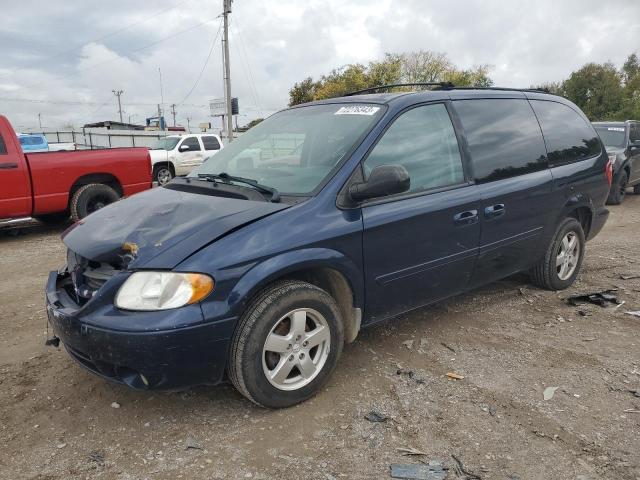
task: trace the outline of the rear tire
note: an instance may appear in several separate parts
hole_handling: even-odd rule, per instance
[[[109,204],[114,202],[120,199],[120,195],[112,188],[107,185],[101,184],[89,184],[83,186],[76,191],[73,196],[70,205],[70,210],[72,221],[77,221],[98,210]]]
[[[342,350],[344,339],[344,331],[338,307],[334,299],[325,291],[313,285],[299,281],[280,281],[263,290],[251,303],[240,320],[231,342],[229,365],[229,377],[236,388],[251,401],[266,408],[286,408],[301,402],[315,395],[332,374]]]
[[[635,194],[640,194],[640,184],[633,186],[634,195]]]
[[[573,284],[580,270],[584,255],[586,242],[584,231],[579,221],[569,216],[559,226],[543,257],[530,271],[530,276],[532,283],[539,287],[550,290],[564,290]],[[571,243],[575,239],[576,244]]]
[[[628,180],[628,173],[623,169],[620,173],[618,178],[613,183],[607,200],[607,204],[617,205],[621,204],[625,197],[626,193],[626,188]],[[634,190],[635,193],[635,187]]]

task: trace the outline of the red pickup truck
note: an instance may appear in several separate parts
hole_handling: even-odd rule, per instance
[[[44,221],[56,220],[70,215],[76,221],[118,199],[148,189],[152,186],[150,154],[146,148],[126,148],[95,150],[82,150],[66,152],[23,153],[19,140],[6,117],[0,115],[0,226],[32,217]]]

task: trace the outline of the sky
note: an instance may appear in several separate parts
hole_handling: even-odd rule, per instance
[[[240,125],[286,107],[290,86],[308,76],[316,78],[335,68],[354,62],[365,63],[383,58],[385,52],[397,53],[425,50],[445,53],[461,69],[487,63],[496,86],[525,87],[563,79],[586,63],[611,61],[618,67],[633,50],[640,54],[640,0],[471,0],[455,2],[413,0],[233,0],[230,35],[232,95],[239,97]],[[121,91],[124,122],[143,123],[146,117],[155,116],[159,102],[171,124],[170,104],[175,104],[177,125],[221,122],[209,116],[208,100],[224,97],[220,36],[222,0],[84,1],[1,0],[3,16],[0,26],[0,114],[6,115],[17,130],[39,127],[39,119],[44,129],[118,119],[117,100],[112,90]]]

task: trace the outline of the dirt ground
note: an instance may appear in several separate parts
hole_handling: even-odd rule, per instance
[[[640,279],[621,279],[620,274],[640,273],[640,196],[629,196],[622,207],[614,207],[604,231],[589,244],[581,275],[572,289],[561,292],[546,292],[528,285],[526,276],[517,276],[364,331],[354,344],[348,345],[329,384],[316,398],[288,410],[270,411],[253,406],[231,387],[201,387],[178,393],[139,392],[103,381],[78,367],[63,350],[45,346],[45,315],[42,294],[47,272],[61,265],[65,257],[59,228],[32,227],[17,237],[0,236],[0,479],[72,479],[81,478],[128,479],[382,479],[390,477],[390,464],[442,461],[449,479],[640,479],[640,319],[624,312],[640,309]],[[618,288],[617,296],[626,303],[620,307],[568,306],[564,300],[571,293]],[[373,423],[363,417],[373,410],[389,419]],[[546,387],[558,387],[551,399],[542,398]],[[413,449],[425,455],[403,455],[402,448]],[[459,373],[463,380],[448,379],[447,372]]]

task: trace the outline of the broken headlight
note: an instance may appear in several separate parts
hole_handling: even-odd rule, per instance
[[[171,309],[198,302],[203,299],[213,290],[214,282],[212,278],[207,275],[196,273],[159,272],[145,271],[140,271],[132,274],[119,289],[115,299],[115,306],[119,308],[129,310],[150,311]]]

